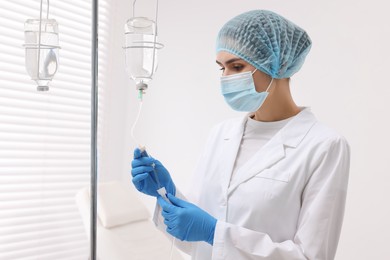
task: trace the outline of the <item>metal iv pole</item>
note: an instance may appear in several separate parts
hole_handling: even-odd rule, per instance
[[[91,184],[90,188],[91,204],[91,210],[90,237],[90,260],[97,260],[96,253],[96,231],[97,209],[97,184],[98,178],[97,174],[98,166],[97,155],[97,151],[98,107],[98,0],[92,0],[92,42],[91,65]]]

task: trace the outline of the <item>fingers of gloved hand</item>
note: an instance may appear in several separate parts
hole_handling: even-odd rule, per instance
[[[186,201],[180,199],[169,193],[167,194],[168,198],[172,204],[178,207],[185,208],[191,205],[194,205]]]
[[[143,174],[139,174],[135,176],[132,178],[132,182],[135,184],[139,183],[144,180],[148,178],[149,176],[149,174],[147,173],[141,173]]]
[[[177,227],[168,227],[168,225],[166,229],[167,233],[168,233],[174,237],[182,241],[186,240],[185,239],[185,236],[183,232],[179,230],[179,227],[175,226]]]
[[[169,174],[168,170],[164,167],[162,163],[156,159],[154,159],[155,167],[157,170],[161,170],[164,171]]]
[[[143,157],[148,157],[148,155],[146,151],[142,151],[138,148],[135,148],[134,151],[134,159],[140,158]]]
[[[136,159],[132,160],[132,168],[138,167],[141,166],[150,166],[154,165],[155,161],[153,158],[147,157],[143,157]]]
[[[164,224],[168,227],[170,227],[172,225],[172,221],[168,220],[170,219],[164,218]]]
[[[163,166],[161,162],[159,160],[155,159],[154,158],[155,165],[158,166]]]
[[[135,188],[140,192],[144,192],[143,191],[144,184],[140,182],[138,183],[134,183]]]
[[[141,166],[133,168],[132,167],[131,173],[133,177],[137,176],[137,175],[145,173],[150,173],[154,171],[152,170],[154,170],[152,166]]]
[[[166,211],[162,210],[161,214],[165,220],[172,221],[173,221],[177,220],[180,216],[180,212],[176,210]]]
[[[132,181],[134,185],[138,191],[142,192],[144,187],[144,183],[145,182],[141,181],[134,180],[134,177]]]
[[[161,207],[163,211],[162,213],[171,213],[175,212],[176,207],[171,204],[163,199],[163,198],[159,195],[157,199],[157,202]]]
[[[140,158],[142,156],[141,153],[140,149],[139,148],[135,148],[133,154],[133,158],[136,159]]]
[[[167,225],[166,229],[167,233],[168,233],[173,236],[176,237],[173,231],[174,229],[170,227]]]

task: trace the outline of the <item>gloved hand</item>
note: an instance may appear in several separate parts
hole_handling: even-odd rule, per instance
[[[183,241],[204,241],[212,245],[213,245],[215,229],[217,220],[206,212],[193,204],[180,199],[168,193],[168,198],[172,204],[168,203],[160,196],[158,198],[158,204],[163,208],[162,215],[165,219],[164,222],[167,227],[167,232],[173,236]]]
[[[138,191],[145,193],[145,194],[157,197],[158,196],[157,189],[159,189],[157,181],[155,177],[155,171],[161,185],[165,188],[167,192],[172,194],[176,194],[176,189],[174,184],[169,173],[165,167],[157,160],[148,156],[148,155],[145,151],[141,153],[140,149],[136,148],[134,151],[134,158],[132,162],[132,181]]]

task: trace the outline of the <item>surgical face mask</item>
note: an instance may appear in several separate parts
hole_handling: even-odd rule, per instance
[[[273,81],[273,77],[265,92],[260,92],[260,93],[256,91],[252,75],[256,70],[252,72],[250,71],[227,76],[222,76],[220,80],[221,84],[221,92],[229,106],[236,111],[251,112],[257,111],[261,107],[269,93],[268,91]]]

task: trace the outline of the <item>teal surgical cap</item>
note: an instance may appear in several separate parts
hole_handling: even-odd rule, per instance
[[[225,51],[241,58],[259,70],[275,78],[289,78],[299,70],[303,64],[306,56],[311,48],[311,40],[304,30],[285,18],[273,12],[264,10],[253,10],[234,17],[223,26],[218,35],[216,49],[217,53],[221,51]]]

